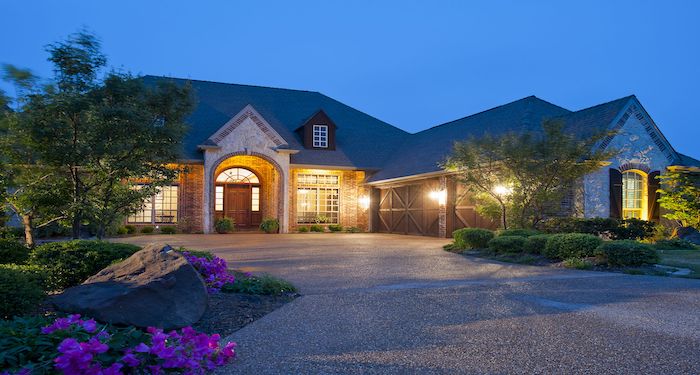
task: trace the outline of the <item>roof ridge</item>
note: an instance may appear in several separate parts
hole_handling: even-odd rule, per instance
[[[257,85],[234,83],[216,81],[199,79],[188,78],[184,78],[168,76],[163,76],[153,75],[147,74],[142,77],[150,77],[158,79],[170,79],[186,81],[193,81],[206,83],[210,83],[219,85],[236,86],[242,86],[258,88],[268,89],[289,91],[302,92],[321,94],[321,93],[317,91],[285,88],[269,86]]]
[[[619,102],[633,98],[637,99],[636,98],[636,95],[632,94],[617,99],[611,100],[607,102],[602,103],[588,107],[577,110],[570,113],[571,114],[573,114],[592,109],[612,104],[612,103]]]
[[[477,116],[492,111],[499,109],[503,107],[527,100],[536,99],[547,103],[563,109],[570,112],[572,112],[562,107],[553,104],[543,100],[539,98],[534,95],[529,95],[529,96],[519,99],[500,105],[469,115],[437,125],[431,127],[420,131],[415,133],[410,133],[413,135],[421,133],[429,130],[447,125],[463,120]]]
[[[404,129],[398,127],[365,112],[357,108],[353,107],[325,94],[321,92],[316,92],[320,95],[341,105],[359,113],[389,126],[400,131],[406,135],[411,135],[415,133],[410,133]]]

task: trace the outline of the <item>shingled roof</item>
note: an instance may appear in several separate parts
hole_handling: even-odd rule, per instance
[[[178,84],[190,83],[196,96],[196,108],[186,121],[191,125],[184,141],[184,159],[195,160],[203,160],[203,154],[198,149],[198,145],[204,144],[211,135],[250,103],[264,118],[289,144],[289,148],[301,151],[291,156],[291,163],[297,164],[335,166],[365,169],[379,169],[408,134],[404,131],[317,92],[235,84],[230,84],[196,80],[149,76],[143,78],[147,84],[152,84],[159,80],[170,80]],[[300,135],[294,132],[311,116],[322,109],[337,125],[336,136],[336,150],[324,150],[304,149]]]
[[[533,96],[525,98],[456,120],[427,129],[409,137],[382,170],[372,176],[370,182],[440,171],[439,165],[452,150],[454,142],[486,134],[497,135],[516,130],[533,131],[540,129],[541,122],[545,119],[562,116],[571,112],[565,109]]]

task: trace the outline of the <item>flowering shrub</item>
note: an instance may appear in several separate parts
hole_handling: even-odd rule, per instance
[[[201,275],[207,286],[209,293],[218,293],[223,285],[235,282],[235,277],[228,272],[227,264],[224,259],[214,256],[209,259],[205,257],[201,257],[195,256],[186,251],[182,253],[185,257]]]
[[[78,314],[58,319],[41,329],[41,337],[34,337],[33,341],[43,343],[33,362],[26,361],[26,355],[22,355],[24,362],[14,361],[8,364],[20,374],[50,372],[50,366],[57,372],[67,374],[96,374],[107,375],[152,373],[161,374],[174,372],[188,374],[202,374],[210,371],[231,361],[235,355],[235,343],[229,342],[223,346],[219,345],[220,336],[201,333],[189,327],[167,333],[159,329],[151,327],[145,332],[134,328],[119,328],[99,324],[91,319],[82,319]],[[1,374],[10,374],[7,369]],[[36,347],[29,351],[37,351]]]

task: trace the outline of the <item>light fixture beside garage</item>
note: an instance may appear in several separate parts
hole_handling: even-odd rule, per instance
[[[369,208],[370,204],[370,197],[366,195],[359,197],[358,201],[360,205],[360,206],[363,210],[367,210]]]
[[[435,190],[430,192],[430,197],[438,202],[439,205],[445,205],[446,203],[447,198],[447,194],[446,190]]]

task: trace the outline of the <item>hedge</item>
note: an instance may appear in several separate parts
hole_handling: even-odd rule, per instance
[[[655,249],[650,245],[630,240],[620,240],[602,243],[595,251],[595,255],[600,262],[614,267],[635,266],[641,266],[647,264],[654,264],[659,261],[659,257]]]
[[[540,234],[538,235],[533,235],[526,238],[525,243],[523,248],[524,252],[532,254],[539,254],[543,253],[546,246],[547,242],[551,236],[547,234]]]
[[[29,249],[22,244],[18,241],[14,239],[0,239],[0,264],[21,264],[26,262],[29,256]]]
[[[499,236],[492,239],[488,243],[488,248],[499,254],[510,253],[522,253],[524,250],[524,246],[526,241],[525,237],[517,235],[510,236]]]
[[[47,282],[49,291],[64,289],[68,287],[78,285],[88,278],[114,262],[128,257],[140,249],[137,245],[122,244],[88,240],[75,240],[64,242],[56,242],[40,245],[31,251],[28,264],[43,267],[47,270]]]
[[[0,318],[4,319],[8,319],[14,316],[25,314],[33,311],[42,301],[46,295],[37,277],[27,272],[11,267],[2,266],[0,269]]]
[[[518,236],[527,237],[535,235],[541,234],[541,232],[537,230],[533,229],[525,229],[519,228],[521,229],[513,229],[499,230],[497,233],[498,236]]]
[[[457,249],[472,249],[487,248],[490,240],[494,238],[494,232],[486,229],[476,228],[462,228],[453,232],[454,246]]]
[[[571,233],[559,234],[553,235],[547,240],[543,255],[551,259],[562,260],[564,259],[588,257],[593,256],[597,247],[602,244],[602,239],[596,236],[589,234]]]

